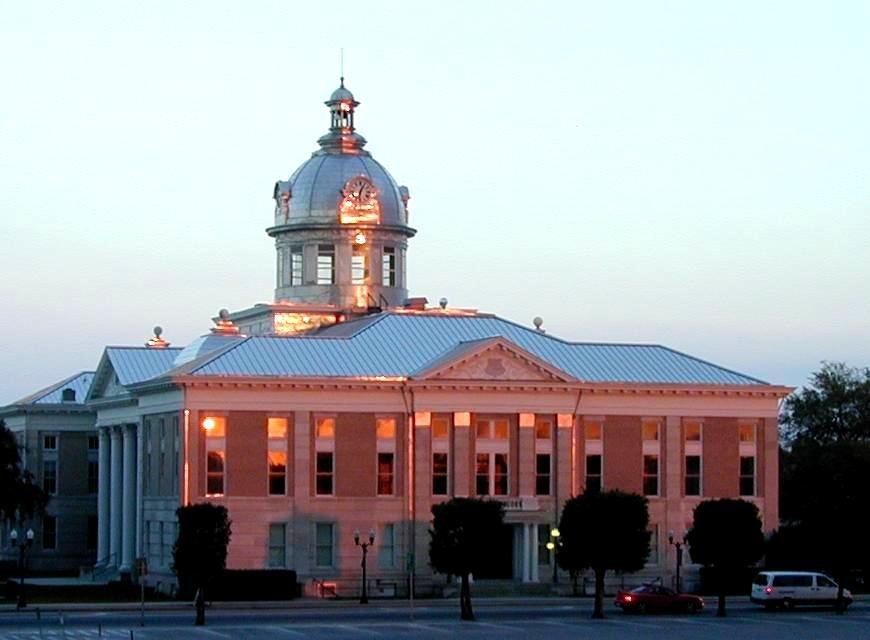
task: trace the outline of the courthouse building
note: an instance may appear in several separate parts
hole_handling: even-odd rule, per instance
[[[274,220],[266,232],[276,240],[277,264],[275,302],[233,312],[220,311],[213,329],[183,349],[171,348],[159,332],[143,347],[106,347],[86,396],[99,451],[95,560],[102,571],[130,571],[137,556],[148,559],[151,582],[171,583],[171,552],[177,529],[175,511],[179,505],[208,501],[226,505],[232,520],[229,568],[293,568],[309,589],[315,579],[334,583],[340,596],[358,593],[361,551],[354,544],[354,532],[376,537],[368,571],[374,593],[406,593],[412,572],[421,594],[445,582],[428,567],[428,534],[432,505],[455,496],[484,496],[504,502],[507,527],[493,542],[498,558],[481,577],[529,583],[552,581],[552,556],[545,546],[565,500],[590,488],[621,489],[649,497],[653,549],[643,576],[670,579],[674,563],[667,532],[684,533],[701,499],[739,496],[757,503],[767,531],[778,525],[778,405],[791,388],[774,385],[659,345],[570,342],[544,332],[539,321],[528,327],[485,313],[408,297],[406,255],[416,230],[409,223],[410,194],[370,154],[355,127],[356,100],[343,84],[329,98],[330,126],[315,152],[287,180],[276,183]]]

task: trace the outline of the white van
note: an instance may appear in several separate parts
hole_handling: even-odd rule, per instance
[[[767,608],[774,608],[778,606],[789,608],[798,605],[836,604],[838,585],[829,577],[821,573],[785,571],[766,571],[759,573],[753,581],[750,600],[754,603],[763,605]],[[843,595],[845,607],[852,603],[852,596],[848,590],[844,589]]]

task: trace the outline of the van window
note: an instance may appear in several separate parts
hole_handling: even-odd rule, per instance
[[[779,576],[774,576],[773,585],[779,587],[813,587],[813,579],[812,575],[781,575]]]
[[[754,578],[753,584],[759,586],[766,586],[768,582],[769,576],[766,574],[759,574]]]
[[[822,587],[827,587],[834,588],[838,586],[832,581],[828,578],[824,576],[816,576],[816,580],[817,586]]]

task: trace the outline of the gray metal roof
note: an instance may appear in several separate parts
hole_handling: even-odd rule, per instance
[[[171,368],[181,349],[174,348],[118,347],[107,347],[105,353],[118,377],[119,384],[126,386],[144,381],[159,376]]]
[[[57,404],[72,405],[83,405],[94,378],[94,372],[87,371],[78,373],[72,376],[12,403],[16,405],[30,404],[39,405]],[[75,390],[75,401],[62,401],[63,390],[69,388]]]
[[[593,382],[607,382],[750,385],[767,383],[659,345],[625,344],[571,343],[491,315],[458,316],[427,313],[404,313],[384,312],[377,316],[323,330],[314,335],[294,337],[252,337],[197,364],[190,372],[199,376],[355,377],[360,376],[400,376],[409,377],[465,342],[500,336],[579,380]]]

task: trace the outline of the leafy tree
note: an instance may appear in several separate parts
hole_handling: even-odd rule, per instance
[[[430,536],[429,559],[435,572],[461,577],[460,606],[461,620],[474,620],[470,592],[469,575],[480,571],[491,563],[495,539],[504,525],[503,504],[497,501],[468,498],[455,498],[432,506],[433,521]]]
[[[759,510],[754,503],[738,499],[705,500],[695,508],[693,526],[687,534],[686,539],[692,561],[714,569],[718,579],[718,601],[717,616],[726,616],[725,595],[726,575],[730,572],[753,565],[760,559],[764,551],[764,538]]]
[[[870,554],[865,541],[870,535],[870,524],[862,515],[870,502],[870,485],[866,480],[866,471],[870,466],[870,369],[851,368],[843,363],[823,363],[822,369],[811,376],[810,384],[787,399],[781,419],[783,441],[781,506],[787,532],[773,538],[769,547],[776,562],[792,564],[797,560],[805,560],[832,573],[840,586],[837,611],[843,613],[842,591],[850,570],[856,568],[870,569]],[[797,537],[805,541],[806,545],[789,545],[789,540]]]
[[[593,570],[595,578],[595,598],[593,618],[603,618],[603,604],[604,578],[607,571],[632,572],[643,568],[649,553],[649,516],[647,499],[639,495],[615,491],[599,492],[595,491],[571,498],[565,503],[559,524],[560,544],[557,550],[557,561],[560,567],[574,574],[589,568]]]
[[[209,581],[225,569],[228,545],[231,537],[231,522],[228,517],[227,509],[223,506],[210,503],[201,503],[178,508],[176,512],[179,524],[178,537],[173,548],[173,562],[172,569],[178,577],[181,594],[189,594],[196,590],[196,625],[204,625],[205,590]]]
[[[32,473],[21,469],[21,459],[18,445],[14,434],[6,426],[4,421],[0,419],[0,519],[21,521],[43,513],[50,497],[38,486],[34,484]]]

